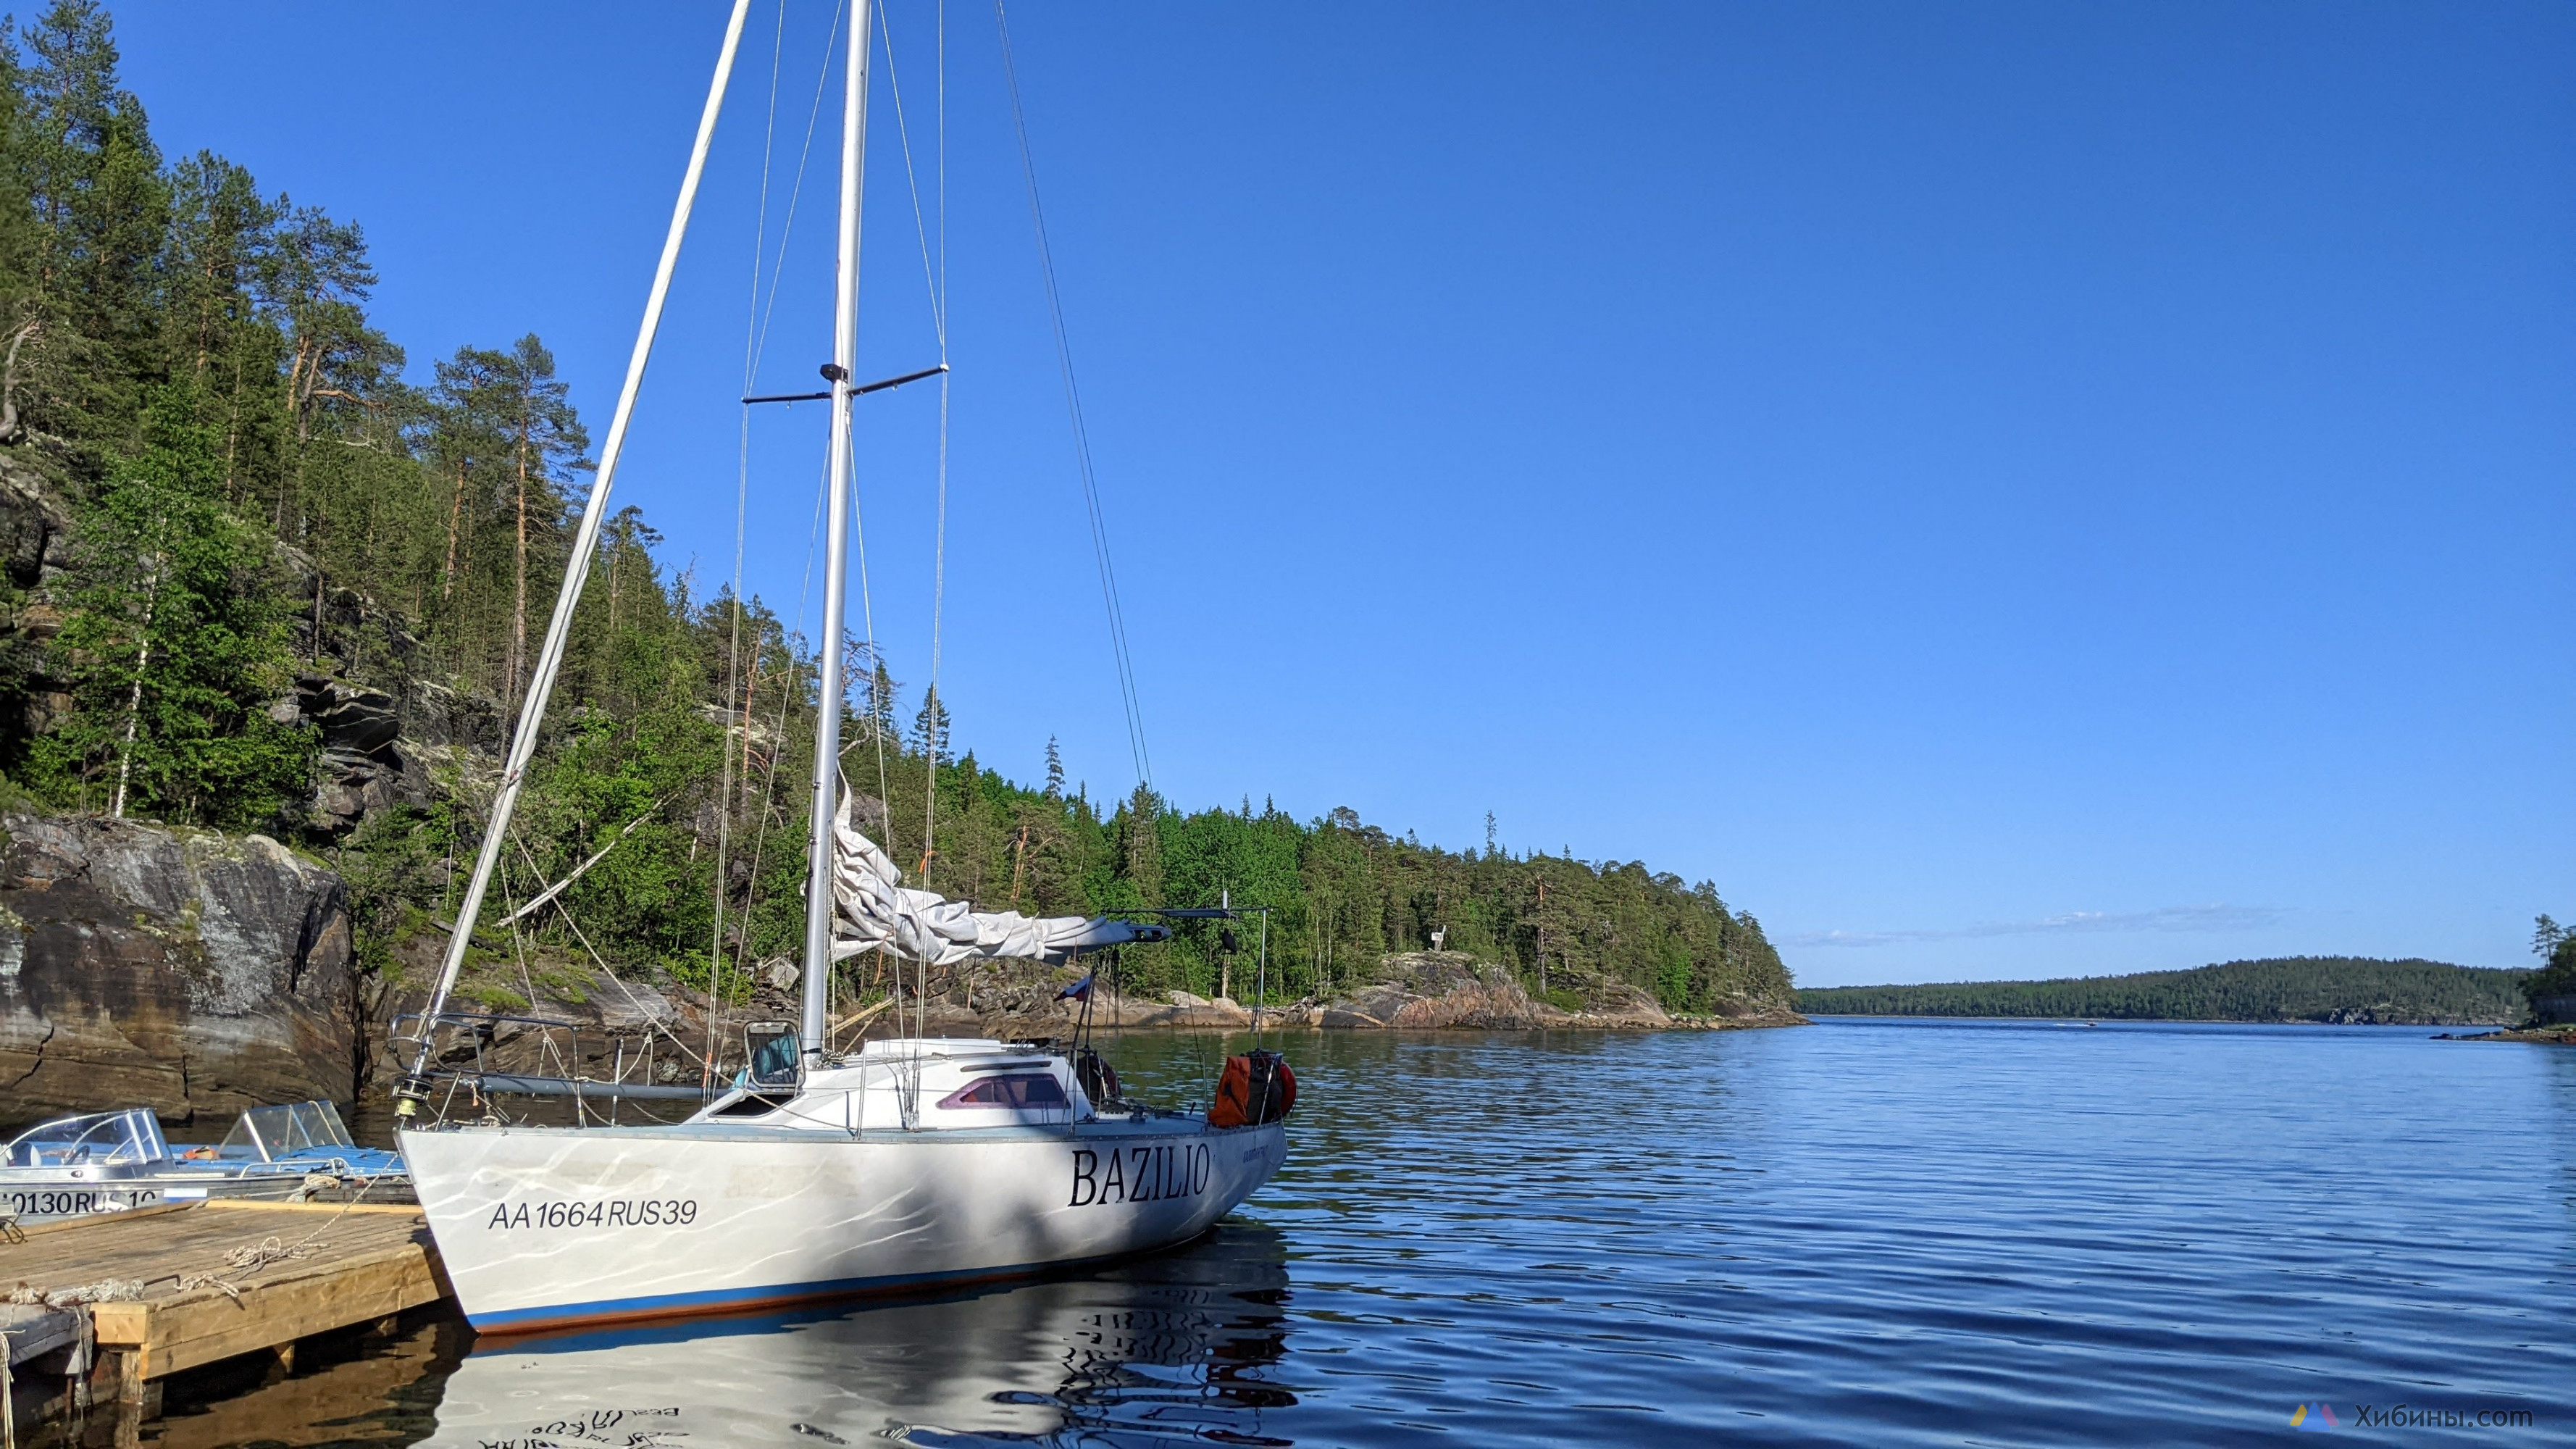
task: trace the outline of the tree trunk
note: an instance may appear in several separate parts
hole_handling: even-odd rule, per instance
[[[447,531],[441,595],[443,604],[452,597],[463,502],[466,493],[467,481],[464,464],[460,461],[457,468],[455,489]]]
[[[132,752],[138,735],[140,706],[151,652],[151,629],[156,605],[160,567],[157,555],[147,572],[145,602],[140,631],[142,638],[135,679],[130,693],[128,718],[124,732],[111,811],[112,818],[124,819]]]
[[[238,502],[236,466],[237,447],[240,431],[240,409],[241,393],[244,380],[244,362],[240,349],[236,348],[236,369],[228,404],[228,416],[225,458],[225,493],[228,508]]]
[[[203,384],[210,353],[216,274],[213,258],[210,254],[203,270],[203,289],[201,293],[198,319],[195,375],[199,385]]]
[[[292,424],[300,412],[298,388],[306,363],[310,342],[299,338],[294,351],[284,397],[288,405]],[[271,530],[282,539],[287,536],[288,501],[294,484],[300,476],[300,449],[297,460],[298,467],[281,470],[276,508]],[[300,442],[301,434],[299,426],[296,431]]]
[[[514,610],[508,660],[505,712],[516,704],[525,657],[526,616],[528,453],[531,421],[527,413],[523,394],[522,429],[518,441],[516,472],[516,536],[514,574]]]

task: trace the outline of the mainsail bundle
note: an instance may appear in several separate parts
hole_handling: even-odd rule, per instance
[[[1170,935],[1168,927],[1107,918],[1025,916],[1015,912],[977,912],[970,904],[901,885],[901,873],[885,852],[853,825],[853,795],[843,790],[835,816],[833,960],[837,962],[878,947],[935,966],[980,959],[1011,958],[1060,963],[1079,953],[1134,941],[1162,940]]]

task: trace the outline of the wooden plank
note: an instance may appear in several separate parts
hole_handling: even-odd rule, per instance
[[[202,1206],[222,1212],[244,1212],[343,1215],[394,1215],[418,1217],[423,1213],[419,1204],[315,1203],[266,1202],[239,1200],[209,1199]]]
[[[6,1363],[12,1365],[24,1363],[77,1340],[81,1328],[77,1309],[51,1309],[36,1305],[0,1304],[0,1333],[7,1337]]]
[[[117,1223],[129,1223],[136,1220],[187,1211],[199,1205],[192,1202],[181,1202],[66,1218],[30,1226],[22,1226],[13,1230],[20,1240],[77,1230],[93,1229]]]
[[[316,1247],[327,1257],[344,1249],[410,1240],[423,1224],[416,1208],[389,1213],[364,1213],[318,1223],[302,1212],[273,1215],[246,1209],[212,1212],[190,1206],[154,1223],[102,1224],[84,1231],[21,1244],[0,1245],[0,1283],[17,1282],[56,1290],[111,1278],[144,1280],[147,1285],[221,1267],[222,1253],[272,1235],[291,1245],[320,1234]]]
[[[133,1371],[148,1380],[241,1354],[278,1346],[312,1334],[372,1321],[447,1296],[443,1277],[422,1244],[406,1243],[326,1265],[325,1269],[280,1280],[240,1284],[238,1301],[211,1287],[164,1300],[96,1305],[95,1330],[101,1346],[132,1347],[138,1358]]]
[[[135,1212],[64,1226],[79,1229],[0,1246],[0,1278],[54,1291],[111,1279],[145,1282],[140,1298],[90,1306],[95,1341],[114,1356],[127,1390],[140,1393],[147,1381],[244,1353],[282,1348],[314,1333],[372,1323],[450,1295],[424,1218],[416,1206],[214,1202]],[[227,1272],[224,1255],[270,1238],[310,1253],[245,1271]],[[179,1287],[184,1280],[211,1274],[226,1286]]]

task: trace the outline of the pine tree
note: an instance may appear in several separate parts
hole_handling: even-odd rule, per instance
[[[173,167],[168,309],[172,352],[188,356],[190,377],[202,392],[211,386],[210,369],[234,348],[234,331],[250,319],[249,301],[271,230],[281,220],[282,208],[262,198],[248,170],[203,150]]]
[[[469,586],[475,563],[474,545],[491,515],[495,487],[494,470],[508,453],[505,359],[490,350],[461,347],[452,358],[437,362],[422,450],[448,497],[443,546],[438,567],[441,622],[456,645],[470,647],[480,593]]]
[[[844,678],[858,681],[857,711],[863,726],[872,738],[892,744],[899,743],[895,722],[901,684],[892,677],[881,656],[869,644],[852,640],[845,661]]]
[[[43,340],[31,367],[53,431],[83,438],[100,436],[141,410],[138,374],[150,365],[158,252],[168,204],[140,103],[119,85],[111,22],[97,0],[58,0],[22,33],[29,61],[23,72],[19,121],[10,148],[34,215],[35,235],[22,309]]]
[[[949,714],[939,696],[935,685],[926,690],[922,706],[916,713],[910,743],[914,752],[935,765],[949,763],[948,744],[951,737],[951,722]]]
[[[263,825],[306,786],[313,745],[307,733],[271,719],[265,706],[290,684],[285,617],[262,541],[221,509],[220,460],[211,430],[196,421],[193,390],[174,384],[160,391],[144,421],[144,445],[82,517],[85,577],[59,642],[74,701],[73,713],[33,743],[29,783],[64,803],[237,826]]]
[[[418,393],[401,382],[401,352],[365,314],[376,276],[359,227],[261,190],[245,170],[209,153],[162,165],[137,101],[121,89],[106,11],[94,0],[54,0],[23,32],[0,27],[0,358],[0,449],[75,513],[77,547],[0,576],[0,767],[52,805],[126,809],[190,823],[306,831],[297,843],[331,851],[359,897],[362,934],[399,930],[446,891],[446,860],[471,849],[477,768],[497,706],[525,691],[533,626],[559,577],[587,439],[540,342],[457,350]],[[1025,788],[959,760],[943,699],[930,692],[914,717],[877,652],[853,645],[845,706],[880,755],[893,825],[934,828],[936,888],[1055,914],[1234,898],[1277,908],[1274,961],[1308,989],[1352,979],[1444,922],[1456,947],[1528,972],[1541,927],[1557,985],[1611,976],[1694,1010],[1734,995],[1781,999],[1789,979],[1752,916],[1642,867],[1500,853],[1490,818],[1483,856],[1423,845],[1341,808],[1306,822],[1268,806],[1179,813],[1142,785],[1105,820],[1049,739],[1041,784]],[[710,956],[753,960],[801,941],[802,811],[820,669],[808,647],[756,599],[702,601],[655,562],[656,534],[630,509],[610,522],[595,585],[575,613],[565,672],[518,827],[534,875],[558,880],[618,832],[621,843],[527,929],[531,949],[576,952],[570,918],[606,959],[704,982]],[[379,813],[353,832],[299,818],[315,754],[289,693],[295,646],[309,629],[310,657],[361,682],[454,701],[444,757],[420,750],[444,799]],[[1136,986],[1217,985],[1208,933],[1194,926],[1127,959]],[[34,627],[38,595],[62,621],[59,636]],[[390,962],[385,941],[360,940],[362,962]],[[731,829],[721,879],[711,833]]]
[[[568,402],[569,386],[555,377],[555,360],[533,333],[523,336],[504,357],[498,377],[508,392],[512,441],[514,549],[512,617],[503,696],[505,711],[515,708],[530,662],[527,647],[529,569],[532,525],[547,545],[562,531],[575,472],[592,467],[587,457],[588,435]]]
[[[1129,889],[1135,905],[1154,906],[1163,903],[1164,887],[1163,850],[1160,827],[1161,803],[1148,785],[1139,782],[1119,815],[1119,877]]]

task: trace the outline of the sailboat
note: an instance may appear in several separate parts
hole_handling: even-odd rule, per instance
[[[479,1331],[520,1331],[787,1303],[924,1285],[1005,1278],[1189,1241],[1234,1209],[1282,1166],[1294,1079],[1267,1054],[1235,1059],[1210,1111],[1161,1111],[1125,1103],[1097,1057],[1040,1043],[920,1038],[873,1040],[846,1056],[827,1050],[827,1006],[835,961],[877,948],[929,967],[994,956],[1060,962],[1170,933],[1158,922],[985,912],[904,884],[900,870],[856,826],[839,778],[845,583],[852,465],[851,400],[874,387],[853,376],[871,0],[854,0],[847,32],[831,389],[825,584],[800,1022],[749,1029],[741,1077],[682,1123],[569,1127],[448,1123],[434,1111],[438,1035],[452,995],[540,735],[751,2],[736,0],[634,348],[445,959],[396,1094],[399,1142],[461,1309]]]

